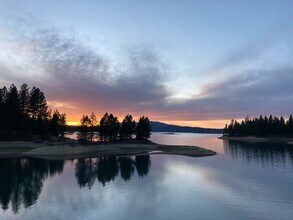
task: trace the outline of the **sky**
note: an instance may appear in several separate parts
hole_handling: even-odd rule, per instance
[[[0,0],[0,86],[8,86],[13,83],[18,86],[26,82],[30,87],[37,86],[45,93],[50,108],[59,110],[66,113],[69,124],[77,124],[83,114],[94,112],[99,118],[107,111],[115,114],[121,119],[130,112],[136,119],[145,114],[152,120],[181,125],[221,128],[233,118],[239,119],[249,116],[267,115],[271,114],[288,117],[293,108],[293,1],[277,0],[242,1],[150,0],[106,0],[85,1],[73,0],[54,0],[46,1],[24,0]]]

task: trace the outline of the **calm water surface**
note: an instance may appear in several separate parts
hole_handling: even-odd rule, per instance
[[[217,135],[203,134],[179,134],[171,135],[155,133],[151,136],[154,142],[166,144],[197,145],[216,151],[219,155],[205,158],[193,158],[181,156],[174,156],[154,155],[150,156],[95,158],[72,160],[14,159],[0,159],[0,219],[116,219],[240,219],[292,219],[293,213],[293,147],[282,144],[252,144],[237,142],[230,142],[217,139]]]

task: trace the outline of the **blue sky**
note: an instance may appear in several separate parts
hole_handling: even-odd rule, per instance
[[[285,1],[133,1],[26,1],[0,0],[0,72],[1,86],[13,83],[19,84],[25,82],[45,90],[49,102],[53,108],[57,107],[67,112],[72,121],[77,121],[81,114],[96,111],[100,114],[107,110],[122,116],[129,111],[135,115],[148,114],[152,119],[183,124],[203,125],[221,127],[223,122],[231,118],[242,118],[248,115],[269,114],[288,115],[293,106],[293,92],[289,82],[293,79],[293,1]],[[108,100],[114,100],[115,104]]]

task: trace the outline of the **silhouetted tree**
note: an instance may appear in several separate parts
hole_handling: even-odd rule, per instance
[[[4,89],[0,88],[0,137],[3,137],[5,133],[5,127],[6,123],[5,122],[6,119],[5,114],[6,116],[5,111],[6,95],[6,87],[2,88]]]
[[[48,110],[47,102],[43,92],[38,88],[35,87],[34,86],[30,92],[29,109],[29,115],[32,120],[33,120],[33,124],[32,129],[35,134],[39,134],[46,135],[48,134],[48,121],[50,114]]]
[[[291,113],[289,117],[289,118],[286,124],[286,133],[290,135],[293,135],[293,118]]]
[[[49,131],[56,120],[56,115],[57,115],[59,128],[58,134],[64,135],[64,126],[66,122],[66,118],[65,114],[59,114],[55,114],[53,121],[50,124],[51,118],[51,113],[47,105],[46,99],[43,92],[39,89],[35,87],[30,91],[27,84],[23,84],[18,92],[17,88],[13,83],[8,90],[4,86],[0,91],[0,138],[10,140],[20,139],[34,134],[48,135],[49,135]],[[54,135],[56,135],[56,131],[54,128]]]
[[[20,111],[20,128],[21,132],[26,133],[30,130],[32,126],[31,125],[32,122],[30,118],[29,117],[29,103],[30,99],[29,94],[29,88],[27,84],[23,84],[20,88],[19,93]]]
[[[99,133],[101,141],[105,141],[107,140],[108,132],[109,134],[108,128],[109,130],[108,125],[108,118],[109,116],[107,112],[106,112],[102,118],[101,119],[99,125]]]
[[[6,113],[7,121],[6,128],[8,132],[8,133],[12,134],[14,132],[19,130],[20,108],[19,100],[18,91],[17,87],[13,84],[12,84],[9,89],[6,100]]]
[[[29,94],[29,88],[27,84],[23,84],[20,89],[19,93],[20,105],[20,112],[21,116],[28,116],[29,110],[30,99]]]
[[[280,118],[280,126],[279,131],[280,129],[280,134],[284,134],[286,129],[285,128],[285,121],[282,115]]]
[[[109,132],[109,140],[112,141],[117,139],[119,132],[120,128],[120,124],[118,118],[114,116],[112,115],[114,114],[110,114],[108,118]]]
[[[94,113],[92,112],[90,116],[91,123],[90,124],[90,140],[92,143],[95,137],[96,139],[97,134],[96,136],[95,132],[97,125],[97,119]]]
[[[150,122],[148,118],[148,117],[143,116],[141,117],[140,118],[138,124],[136,126],[135,131],[136,135],[136,139],[141,139],[145,140],[150,138],[151,132],[151,127]]]
[[[66,114],[60,114],[58,110],[55,110],[50,121],[49,125],[50,133],[53,135],[58,137],[59,136],[63,137],[65,132],[66,120]]]
[[[135,128],[136,124],[134,120],[133,119],[132,115],[126,115],[122,122],[120,130],[120,139],[131,139],[133,135],[135,132]]]
[[[268,121],[268,134],[272,134],[274,131],[274,120],[272,115],[270,115]]]
[[[41,89],[34,87],[33,87],[30,93],[29,109],[29,113],[32,118],[35,119],[39,119],[43,120],[43,121],[47,119],[49,115],[48,110],[47,102],[43,92],[39,90]]]
[[[114,117],[113,114],[109,114],[106,112],[100,121],[99,130],[100,137],[102,141],[112,141],[117,139],[119,133],[120,125],[120,124],[117,117]]]
[[[86,115],[83,115],[83,116],[80,121],[80,126],[78,134],[78,139],[81,141],[86,141],[90,139],[90,135],[89,134],[91,122],[90,118]]]
[[[228,129],[228,125],[226,124],[223,130],[223,135],[228,135],[229,134]]]

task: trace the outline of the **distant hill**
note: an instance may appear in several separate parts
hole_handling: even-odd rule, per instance
[[[161,122],[157,122],[151,121],[152,131],[153,132],[177,132],[196,133],[210,133],[221,134],[223,133],[223,129],[204,128],[198,127],[181,126],[166,124]],[[74,131],[78,131],[79,127],[80,126],[67,126],[67,131],[74,132]]]
[[[175,125],[166,124],[161,122],[156,122],[152,121],[151,124],[152,128],[152,132],[177,132],[196,133],[214,133],[218,134],[223,132],[223,129],[204,128],[198,127],[181,126]]]

